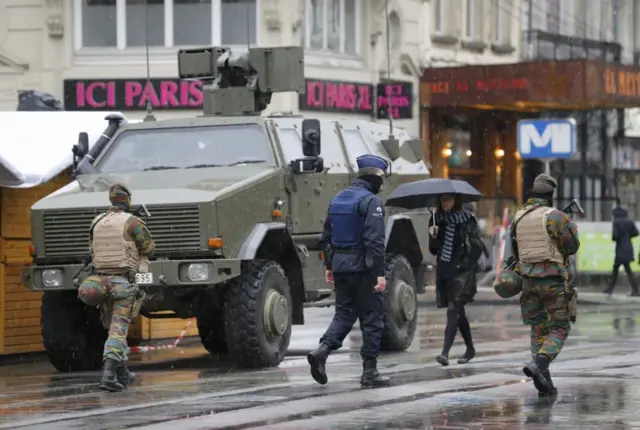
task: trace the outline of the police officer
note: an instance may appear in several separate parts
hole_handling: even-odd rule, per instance
[[[522,288],[521,309],[524,324],[531,326],[531,351],[533,360],[522,369],[532,380],[540,395],[553,395],[557,393],[549,371],[549,364],[559,355],[570,332],[570,322],[575,316],[575,293],[567,286],[569,257],[576,254],[580,245],[577,234],[577,226],[567,214],[552,207],[553,194],[557,186],[556,180],[549,175],[541,174],[536,177],[528,199],[523,208],[516,213],[511,229],[511,238],[514,256],[516,261],[512,269],[499,276],[497,283],[517,294],[518,289]]]
[[[113,184],[109,190],[109,198],[111,205],[107,212],[99,215],[93,221],[90,228],[90,241],[92,261],[94,270],[91,276],[87,277],[79,287],[78,296],[86,304],[90,306],[101,305],[101,314],[111,315],[109,322],[108,337],[104,346],[102,375],[99,388],[110,391],[121,391],[135,381],[135,374],[130,372],[126,367],[128,346],[126,341],[128,328],[134,313],[141,305],[142,296],[135,282],[135,273],[148,270],[148,258],[154,250],[155,244],[143,221],[137,217],[129,213],[131,205],[131,192],[122,184]]]
[[[330,326],[321,338],[319,347],[307,355],[313,377],[319,384],[327,384],[327,377],[325,369],[326,360],[331,351],[339,349],[355,323],[359,318],[363,341],[361,352],[363,363],[362,386],[369,387],[387,386],[390,382],[389,378],[381,376],[377,369],[377,358],[379,354],[381,336],[384,325],[383,321],[385,281],[385,232],[383,204],[378,195],[383,183],[383,177],[389,168],[389,163],[383,158],[373,155],[363,155],[357,159],[358,177],[344,190],[338,193],[330,203],[321,242],[325,247],[326,281],[335,285],[335,314]]]

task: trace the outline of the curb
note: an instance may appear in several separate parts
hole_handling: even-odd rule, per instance
[[[640,309],[640,297],[630,297],[623,294],[615,294],[608,298],[604,293],[585,292],[581,292],[578,287],[578,304],[581,305],[614,307],[628,309]],[[472,303],[483,305],[504,305],[519,304],[519,296],[508,299],[501,299],[495,292],[492,287],[478,287],[475,299]],[[428,305],[435,304],[435,286],[425,286],[425,293],[418,295],[418,303],[422,305]]]

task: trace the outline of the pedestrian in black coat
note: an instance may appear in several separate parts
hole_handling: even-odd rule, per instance
[[[634,250],[631,238],[638,237],[639,233],[634,221],[628,218],[628,212],[623,206],[617,206],[612,213],[614,218],[613,222],[612,239],[616,244],[614,264],[609,286],[605,291],[606,294],[611,295],[615,287],[620,266],[623,266],[627,275],[631,288],[631,296],[640,296],[640,293],[633,273],[629,264],[634,260]]]
[[[470,326],[465,309],[465,304],[473,301],[477,290],[476,265],[483,251],[478,223],[474,215],[470,212],[462,209],[461,201],[455,196],[446,195],[441,197],[439,206],[434,216],[436,224],[429,228],[430,237],[429,244],[430,253],[437,257],[436,268],[436,299],[438,308],[447,308],[447,320],[442,353],[437,357],[437,361],[445,367],[449,364],[449,352],[459,328],[467,348],[465,354],[457,361],[460,365],[468,362],[475,357],[475,350],[472,339]]]

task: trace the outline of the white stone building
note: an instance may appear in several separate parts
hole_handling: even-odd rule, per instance
[[[146,97],[150,97],[159,118],[194,115],[199,105],[199,87],[177,81],[176,51],[178,47],[221,45],[245,49],[248,37],[251,45],[273,46],[303,43],[307,49],[305,73],[309,90],[299,108],[317,116],[329,115],[377,119],[377,104],[385,102],[386,98],[377,96],[377,84],[387,78],[387,67],[384,2],[380,0],[149,0],[145,15],[145,0],[0,0],[0,110],[16,109],[18,89],[37,89],[50,92],[61,98],[69,110],[124,110],[132,118],[143,116]],[[422,68],[459,64],[516,62],[519,56],[520,0],[389,0],[391,80],[405,84],[391,87],[401,116],[394,124],[415,135],[419,135],[419,79]],[[270,111],[298,111],[298,97],[291,94],[274,95]],[[149,42],[149,68],[155,92],[145,90],[146,67],[145,39]]]

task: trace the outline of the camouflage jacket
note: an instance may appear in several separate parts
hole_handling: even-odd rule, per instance
[[[155,243],[145,224],[141,219],[134,215],[130,215],[125,225],[125,234],[131,237],[135,244],[141,256],[148,257],[152,255],[155,249]],[[98,216],[93,222],[90,229],[90,245],[93,241],[93,228],[102,217],[103,216]],[[122,208],[111,206],[105,214],[116,211],[122,211]]]
[[[515,271],[529,277],[540,278],[552,276],[560,276],[567,277],[568,257],[577,253],[580,245],[577,226],[569,216],[560,210],[555,210],[548,215],[546,226],[548,234],[554,239],[560,251],[566,258],[567,264],[561,265],[554,262],[543,262],[531,264],[517,262]],[[527,210],[535,207],[548,205],[546,200],[533,198],[527,201],[522,209]],[[513,230],[511,230],[510,235],[513,252],[517,257],[517,243]]]

